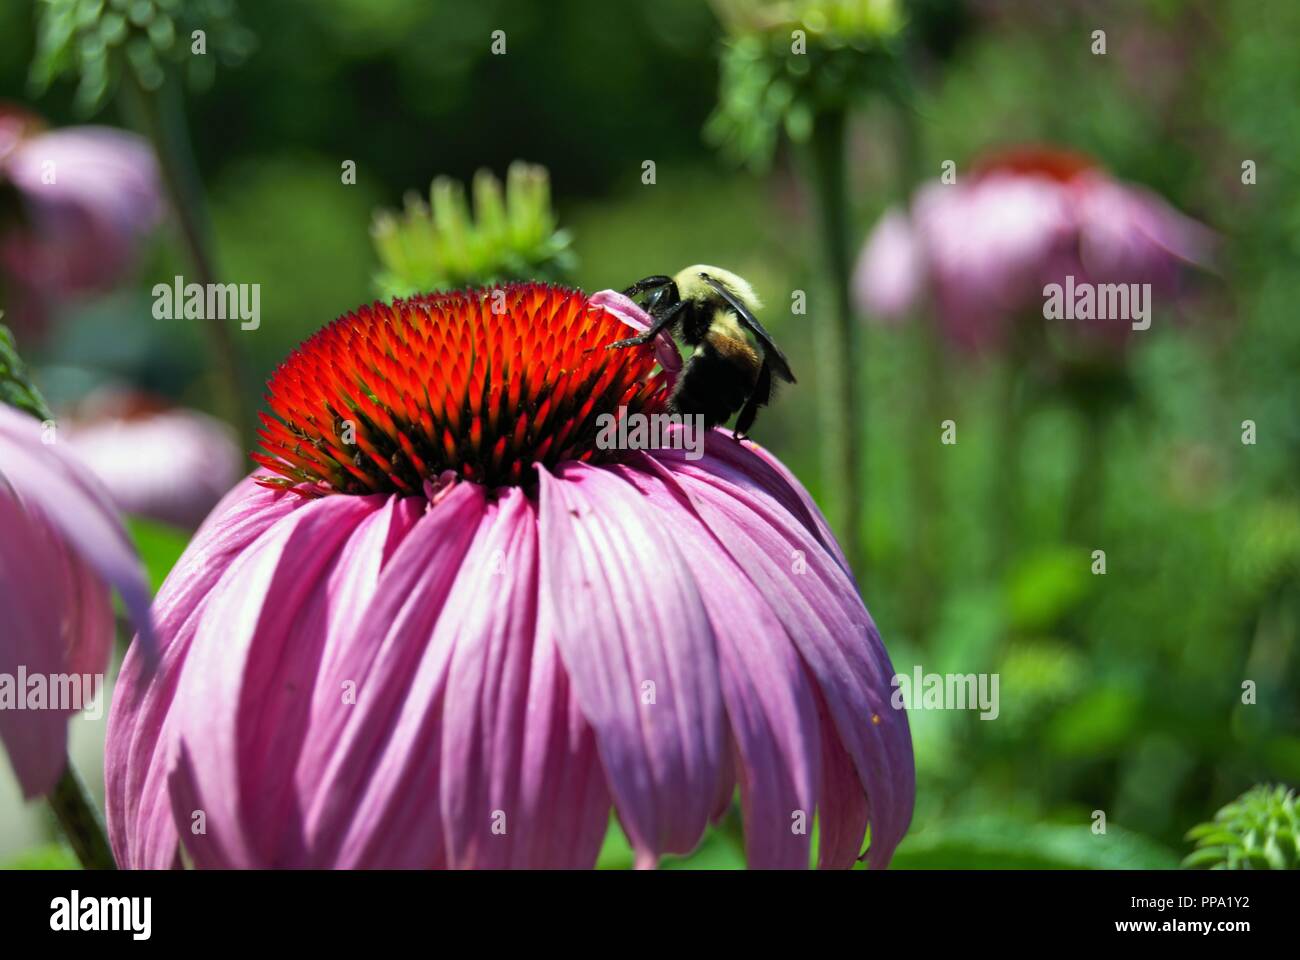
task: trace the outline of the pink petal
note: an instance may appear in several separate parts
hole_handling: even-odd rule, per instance
[[[438,809],[438,712],[445,685],[450,649],[433,641],[434,631],[487,506],[481,486],[460,482],[418,520],[388,560],[365,614],[367,625],[348,645],[335,675],[356,681],[357,699],[342,718],[332,751],[304,765],[300,773],[312,863],[344,867],[432,868],[446,864],[446,842]]]
[[[294,758],[301,749],[312,686],[324,640],[336,616],[348,617],[334,605],[324,585],[354,528],[383,508],[387,498],[375,497],[326,497],[308,503],[277,522],[232,562],[211,592],[185,663],[173,707],[178,765],[170,780],[173,790],[189,795],[206,816],[206,833],[185,836],[185,847],[197,866],[247,867],[293,865],[303,846],[301,812],[292,791]],[[172,804],[179,822],[188,822],[196,809]]]
[[[519,813],[520,835],[514,842],[511,866],[529,868],[591,868],[595,863],[608,827],[611,802],[593,731],[578,708],[554,638],[541,634],[533,647],[519,788]]]
[[[859,257],[853,276],[854,293],[859,309],[869,317],[895,321],[903,318],[916,305],[927,276],[925,263],[917,236],[906,213],[893,208],[885,213],[873,229]]]
[[[1209,268],[1215,244],[1214,234],[1202,225],[1178,212],[1159,196],[1143,188],[1095,175],[1084,179],[1075,192],[1080,238],[1080,258],[1084,269],[1102,282],[1151,282],[1170,289],[1178,268],[1187,264]]]
[[[64,294],[109,288],[132,264],[139,239],[157,224],[163,211],[156,162],[148,143],[136,135],[112,128],[88,126],[46,132],[21,142],[5,160],[3,174],[19,191],[33,229],[23,235],[19,246],[12,237],[6,247],[6,260],[25,282],[38,289],[53,286]],[[48,182],[47,172],[53,172],[53,182]]]
[[[889,707],[893,670],[878,633],[846,572],[823,549],[813,533],[792,519],[769,494],[756,484],[744,490],[719,477],[718,466],[709,455],[696,463],[658,453],[655,457],[669,469],[694,509],[738,567],[746,572],[798,649],[828,707],[832,720],[870,799],[873,840],[869,858],[872,866],[884,867],[909,824],[913,805],[915,776],[911,742],[905,713]]]
[[[45,518],[100,577],[118,591],[146,643],[151,643],[150,592],[140,562],[105,492],[83,466],[62,446],[42,443],[42,425],[28,415],[0,403],[0,482],[6,482],[27,505],[40,511]]]
[[[815,536],[820,544],[835,560],[847,576],[853,577],[848,563],[827,521],[811,496],[788,469],[768,451],[753,441],[738,442],[726,432],[717,429],[706,432],[704,449],[716,481],[725,488],[743,497],[748,490],[757,489],[772,500]],[[682,454],[666,451],[660,459],[682,459]]]
[[[512,861],[515,844],[528,833],[520,819],[518,777],[523,741],[530,658],[536,626],[536,510],[521,490],[512,487],[488,508],[434,629],[432,643],[451,650],[440,718],[441,809],[449,867],[504,867]]]
[[[117,417],[74,424],[69,433],[70,443],[78,456],[107,489],[116,507],[123,512],[191,529],[196,528],[216,504],[235,484],[242,473],[243,457],[229,426],[195,410],[172,409],[145,416]]]
[[[710,818],[724,771],[723,709],[716,651],[704,601],[679,548],[648,512],[634,487],[608,471],[580,464],[565,464],[554,474],[539,469],[541,568],[540,633],[554,635],[581,711],[595,730],[598,747],[619,815],[642,866],[652,865],[662,852],[684,853],[695,848]],[[655,702],[645,702],[651,685]]]
[[[20,666],[28,677],[41,675],[48,687],[51,678],[61,674],[103,674],[113,634],[113,618],[107,590],[40,516],[30,512],[0,487],[0,527],[5,533],[0,549],[0,607],[6,622],[0,633],[0,671],[17,683]],[[76,710],[54,709],[48,699],[44,709],[0,709],[0,734],[25,797],[30,799],[50,792],[66,766],[67,723]],[[25,699],[27,691],[15,687],[14,695]],[[76,637],[76,645],[69,651],[69,637]]]
[[[632,300],[613,290],[603,290],[591,296],[589,302],[593,305],[602,307],[630,327],[639,332],[648,331],[654,320],[638,305]],[[671,384],[682,368],[683,362],[676,345],[668,333],[662,332],[655,339],[656,356],[660,365],[667,375]]]
[[[160,589],[154,606],[160,647],[157,668],[151,672],[137,644],[129,648],[116,684],[108,724],[105,764],[107,826],[116,858],[123,866],[165,868],[173,864],[178,839],[165,788],[175,720],[170,712],[183,667],[211,590],[235,558],[282,517],[306,503],[295,495],[272,491],[246,480],[233,490],[194,537]]]
[[[725,589],[705,591],[702,595],[717,640],[722,690],[732,735],[736,745],[748,865],[753,868],[805,869],[809,863],[809,846],[817,795],[821,746],[814,690],[795,646],[758,589],[717,545],[709,531],[694,513],[671,473],[648,456],[636,462],[638,469],[612,468],[639,489],[683,553],[697,583],[726,585]]]
[[[823,697],[818,696],[817,710],[822,732],[822,752],[819,817],[819,867],[823,869],[849,869],[856,863],[869,820],[867,796],[853,765],[853,761],[842,745]]]

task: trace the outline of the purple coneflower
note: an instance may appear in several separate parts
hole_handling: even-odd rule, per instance
[[[71,688],[61,678],[106,672],[116,624],[108,586],[117,588],[137,625],[148,625],[149,592],[141,567],[105,493],[87,470],[51,439],[40,422],[0,402],[0,631],[0,733],[23,792],[29,798],[50,792],[66,766],[67,721],[74,712],[60,697]],[[18,687],[20,675],[31,684]]]
[[[1161,293],[1174,290],[1183,266],[1209,264],[1213,234],[1146,189],[1115,180],[1082,155],[1052,148],[1021,148],[994,155],[952,184],[933,182],[920,188],[909,213],[893,209],[883,216],[864,247],[854,276],[858,306],[872,317],[897,320],[927,297],[938,313],[944,332],[959,346],[976,349],[1001,343],[1018,313],[1043,310],[1044,287],[1073,276],[1079,284],[1148,283]],[[1121,338],[1129,324],[1111,319],[1081,326],[1085,332]]]
[[[116,690],[107,743],[107,817],[116,857],[124,866],[279,867],[592,867],[614,808],[642,866],[692,849],[739,788],[752,867],[807,867],[815,811],[823,866],[852,866],[870,823],[869,865],[886,866],[911,817],[915,775],[906,716],[890,707],[892,667],[838,547],[810,497],[781,464],[759,448],[712,431],[698,461],[675,451],[605,450],[596,444],[600,414],[662,412],[678,359],[670,341],[610,353],[604,346],[650,321],[626,298],[526,284],[375,304],[338,319],[295,350],[270,381],[261,463],[268,474],[243,482],[214,510],[160,591],[155,609],[162,657],[151,674],[131,650]]]
[[[141,240],[157,225],[163,211],[156,161],[147,141],[127,132],[109,127],[85,126],[47,131],[36,117],[0,101],[0,195],[0,216],[0,269],[9,285],[8,324],[29,335],[39,332],[53,306],[72,296],[105,291],[119,283],[136,262]]]
[[[174,407],[131,389],[109,388],[97,392],[80,404],[67,432],[69,442],[82,462],[101,480],[120,511],[191,529],[196,528],[222,497],[236,484],[242,474],[242,459],[233,431],[224,423],[198,411]]]

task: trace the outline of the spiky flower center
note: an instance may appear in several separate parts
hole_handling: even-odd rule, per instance
[[[605,346],[634,332],[578,290],[530,283],[377,302],[342,316],[301,344],[270,378],[267,399],[274,417],[263,414],[262,449],[253,459],[279,476],[260,479],[267,485],[288,486],[303,494],[392,492],[413,495],[449,472],[489,487],[532,484],[535,464],[549,467],[567,460],[599,462],[620,456],[618,451],[597,448],[601,414],[661,412],[669,390],[651,345],[608,351]]]

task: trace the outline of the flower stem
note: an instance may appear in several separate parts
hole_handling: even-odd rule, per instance
[[[1010,569],[1019,548],[1019,522],[1022,505],[1022,439],[1025,425],[1019,392],[1024,356],[1017,331],[1012,331],[1001,367],[998,371],[997,397],[993,417],[997,419],[994,427],[993,488],[996,541],[992,544],[993,576],[1004,580],[1010,576]]]
[[[840,531],[846,555],[861,582],[865,576],[865,557],[862,544],[863,504],[865,500],[863,442],[866,430],[866,410],[859,405],[857,378],[861,369],[858,347],[858,333],[853,322],[850,294],[851,261],[848,235],[849,215],[845,163],[846,111],[839,109],[818,115],[808,150],[823,258],[833,293],[830,309],[814,325],[819,367],[817,381],[823,438],[824,471],[832,501],[838,505]]]
[[[101,818],[83,782],[69,759],[62,775],[47,799],[52,810],[80,863],[87,869],[114,870],[116,866]]]
[[[146,90],[135,81],[126,85],[128,110],[138,127],[153,145],[169,204],[174,212],[184,246],[201,285],[216,283],[217,269],[209,238],[210,234],[201,182],[194,159],[181,102],[174,83],[166,83],[156,91]],[[242,433],[250,428],[243,399],[241,362],[228,326],[220,317],[207,316],[204,324],[214,357],[221,409],[224,417]]]
[[[1098,520],[1098,507],[1104,496],[1106,438],[1109,431],[1110,411],[1103,409],[1085,409],[1082,413],[1082,423],[1077,463],[1067,505],[1066,534],[1075,542],[1092,545],[1100,542],[1102,533]]]

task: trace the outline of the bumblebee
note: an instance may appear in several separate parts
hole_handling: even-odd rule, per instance
[[[759,407],[770,403],[774,376],[792,384],[796,382],[786,358],[754,315],[762,305],[749,283],[735,274],[712,265],[691,265],[674,276],[658,275],[641,279],[622,292],[626,296],[641,301],[653,321],[651,327],[637,336],[608,344],[607,350],[645,344],[666,329],[695,349],[677,380],[667,406],[670,413],[703,416],[706,429],[724,423],[739,411],[734,430],[737,440],[746,437],[755,420]],[[756,345],[750,343],[745,331],[751,334]]]

